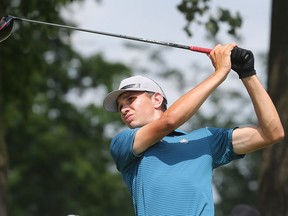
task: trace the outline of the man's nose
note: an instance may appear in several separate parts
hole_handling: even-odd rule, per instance
[[[120,111],[122,114],[128,113],[130,106],[129,108],[129,104],[123,104]]]

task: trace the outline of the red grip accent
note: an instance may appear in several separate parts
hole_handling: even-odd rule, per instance
[[[209,54],[212,50],[213,49],[200,47],[195,46],[191,46],[188,48],[192,51],[204,53]]]

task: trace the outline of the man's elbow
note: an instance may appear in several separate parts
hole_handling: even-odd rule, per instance
[[[163,131],[169,131],[169,133],[175,129],[176,127],[177,129],[177,121],[172,115],[167,113],[164,113],[159,120],[161,121],[161,126]]]
[[[278,132],[274,131],[273,135],[271,134],[268,136],[262,137],[264,138],[263,142],[261,142],[260,146],[256,149],[259,149],[266,148],[281,142],[284,138],[285,137],[285,133],[284,130],[279,130]]]
[[[285,137],[285,132],[283,126],[281,130],[278,134],[277,141],[275,142],[279,142],[282,141]]]
[[[285,137],[285,132],[283,127],[281,126],[277,128],[276,128],[270,137],[270,142],[271,144],[275,144],[281,142]]]

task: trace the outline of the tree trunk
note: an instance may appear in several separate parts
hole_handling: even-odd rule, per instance
[[[288,17],[288,0],[274,0],[272,3],[271,29],[268,78],[268,91],[277,108],[283,125],[285,130],[286,137],[281,143],[277,144],[270,148],[264,150],[260,176],[259,195],[259,207],[263,215],[264,216],[288,216],[288,135],[287,126],[288,118],[288,27],[287,23]]]

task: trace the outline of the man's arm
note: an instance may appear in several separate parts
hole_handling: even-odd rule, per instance
[[[183,124],[195,114],[195,113],[209,96],[226,78],[231,69],[231,59],[230,57],[232,49],[237,45],[235,44],[228,44],[223,46],[221,45],[217,45],[210,54],[210,56],[212,63],[215,68],[215,72],[209,76],[209,77],[194,88],[181,97],[167,109],[159,119],[152,122],[140,128],[137,133],[133,145],[133,150],[136,154],[140,154],[174,130]]]
[[[258,121],[258,125],[249,127],[243,127],[236,129],[233,133],[233,148],[235,153],[239,154],[243,154],[251,152],[268,146],[274,144],[278,142],[284,138],[284,130],[279,117],[276,109],[271,99],[266,91],[255,74],[253,76],[241,79],[246,88],[249,94],[253,104]]]

